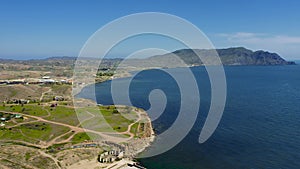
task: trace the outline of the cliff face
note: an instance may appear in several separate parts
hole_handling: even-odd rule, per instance
[[[250,50],[243,48],[230,48],[226,49],[218,49],[217,51],[221,59],[223,64],[228,65],[234,65],[232,64],[241,65],[285,65],[294,64],[296,63],[286,61],[276,53],[272,53],[265,51],[256,51],[254,52]]]
[[[196,53],[204,58],[209,59],[210,56],[214,55],[215,51],[217,52],[224,66],[225,65],[293,65],[296,63],[294,62],[289,62],[285,60],[277,54],[276,53],[272,53],[265,51],[252,51],[248,49],[241,47],[236,47],[238,48],[216,49],[217,50],[197,49],[192,50],[190,49],[186,49],[178,50],[174,52],[168,54],[157,56],[150,57],[153,59],[156,58],[156,59],[160,58],[166,61],[172,58],[174,54],[181,58],[186,64],[193,65],[200,65],[204,64],[202,62],[194,52],[196,52]]]

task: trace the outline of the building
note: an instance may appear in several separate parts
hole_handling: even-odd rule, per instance
[[[17,119],[22,118],[22,115],[18,114],[16,114],[15,117]]]
[[[39,81],[40,83],[49,84],[57,83],[58,82],[50,78],[50,76],[43,76]]]
[[[28,78],[27,81],[26,85],[27,84],[41,84],[43,83],[39,80],[41,79],[33,78]]]
[[[40,82],[45,84],[49,84],[56,83],[56,81],[52,79],[41,79]]]
[[[8,84],[26,84],[25,79],[14,79],[12,80],[8,80]]]
[[[19,104],[27,104],[31,101],[24,99],[20,99],[19,102]]]
[[[55,96],[53,99],[53,100],[58,101],[64,101],[64,97],[62,96]]]
[[[50,76],[43,76],[42,79],[50,79]]]
[[[5,85],[9,83],[7,80],[0,80],[0,85],[3,84],[1,85]]]
[[[124,152],[119,150],[109,150],[111,151],[107,151],[103,153],[98,156],[98,161],[101,163],[111,163],[117,160],[119,160],[123,158],[124,156]]]

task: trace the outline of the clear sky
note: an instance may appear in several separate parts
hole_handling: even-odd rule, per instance
[[[221,48],[235,46],[243,46],[255,50],[259,49],[272,51],[278,53],[288,60],[300,59],[300,1],[296,0],[276,1],[278,0],[228,0],[224,1],[208,0],[204,1],[196,0],[192,1],[184,0],[179,1],[163,0],[118,0],[45,0],[41,1],[37,0],[0,0],[0,58],[24,59],[39,58],[43,58],[53,56],[77,56],[80,50],[86,41],[94,32],[107,23],[122,16],[139,12],[159,12],[168,13],[179,16],[191,22],[200,28],[210,39],[217,48]]]

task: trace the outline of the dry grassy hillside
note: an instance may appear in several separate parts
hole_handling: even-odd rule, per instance
[[[50,87],[42,87],[38,85],[2,85],[4,86],[0,86],[0,91],[1,95],[0,100],[2,102],[8,99],[26,99],[35,100],[39,100],[43,92],[44,92],[50,89]]]

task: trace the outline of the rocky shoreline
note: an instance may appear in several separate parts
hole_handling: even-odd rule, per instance
[[[128,150],[128,155],[130,155],[133,160],[137,155],[141,153],[147,148],[151,146],[151,144],[155,139],[155,134],[152,125],[151,120],[147,114],[147,119],[149,122],[147,123],[145,131],[146,135],[146,137],[137,139],[134,139],[130,140],[130,141],[127,146],[128,146],[127,152]]]
[[[146,111],[140,108],[137,108],[133,107],[133,109],[137,109],[142,116],[145,124],[144,127],[144,136],[141,138],[133,138],[123,143],[118,144],[125,147],[125,157],[123,161],[122,159],[122,163],[124,163],[124,160],[128,164],[134,164],[136,160],[135,158],[141,153],[151,146],[152,143],[155,139],[155,135],[151,121],[151,120]],[[92,162],[84,160],[83,160],[81,161],[80,161],[76,164],[72,165],[72,167],[77,168],[81,166],[81,168],[83,164],[87,166],[91,166],[92,167],[96,165]],[[108,80],[94,83],[102,83],[112,79],[106,79]],[[88,85],[86,84],[85,86],[81,86],[81,90],[82,89]],[[116,165],[121,162],[117,161],[119,162],[112,163]],[[89,100],[89,102],[94,102],[93,100]],[[120,78],[125,78],[123,77],[117,77]],[[128,77],[128,75],[125,76]],[[120,106],[122,105],[117,105]]]

